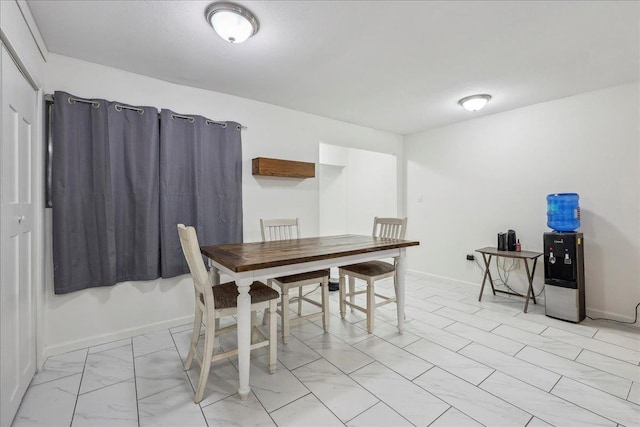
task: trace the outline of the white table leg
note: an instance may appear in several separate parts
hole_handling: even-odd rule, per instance
[[[240,396],[241,400],[246,400],[250,392],[249,380],[250,364],[251,319],[251,301],[249,293],[250,286],[253,281],[251,278],[235,280],[238,287],[239,294],[237,298],[237,325],[238,347],[239,381],[239,387],[238,392]]]
[[[395,287],[397,306],[398,329],[400,333],[402,333],[404,324],[405,316],[404,312],[405,306],[405,281],[406,267],[405,258],[406,252],[405,248],[400,248],[400,253],[396,260],[396,274]]]
[[[209,268],[209,278],[213,286],[216,286],[220,284],[220,277],[219,270],[216,268],[214,263],[210,260],[208,260]]]

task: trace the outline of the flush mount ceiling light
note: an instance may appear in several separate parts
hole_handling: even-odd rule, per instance
[[[477,111],[481,109],[490,101],[492,97],[487,94],[477,94],[479,95],[474,95],[463,98],[457,102],[464,108],[469,111]]]
[[[247,9],[237,4],[224,2],[214,3],[208,6],[205,12],[206,19],[220,37],[229,42],[235,44],[244,42],[258,31],[259,27],[259,23],[255,16]]]

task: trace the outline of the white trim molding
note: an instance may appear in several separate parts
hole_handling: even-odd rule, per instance
[[[77,350],[104,344],[123,339],[135,337],[150,332],[162,330],[193,323],[194,319],[194,314],[186,316],[126,329],[114,332],[86,338],[72,341],[65,342],[51,346],[46,347],[43,352],[43,361],[49,357]]]

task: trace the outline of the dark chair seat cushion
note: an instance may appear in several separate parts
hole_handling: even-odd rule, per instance
[[[238,292],[235,282],[228,282],[212,287],[214,296],[215,305],[215,309],[220,309],[238,306],[237,305],[237,300]],[[250,287],[249,293],[251,297],[251,303],[253,304],[279,298],[279,292],[256,280]]]
[[[315,279],[320,279],[324,277],[328,277],[330,273],[329,269],[320,270],[307,272],[303,273],[280,277],[274,279],[282,283],[287,284],[306,280]]]
[[[395,268],[394,265],[381,261],[370,261],[361,263],[348,265],[339,267],[340,269],[359,274],[367,276],[376,276],[387,273],[393,272]]]

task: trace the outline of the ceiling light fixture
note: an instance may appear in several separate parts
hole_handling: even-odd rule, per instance
[[[255,16],[247,9],[234,3],[222,2],[209,4],[205,12],[206,19],[220,37],[229,42],[235,44],[244,42],[250,37],[257,33],[259,27],[259,23]]]
[[[464,108],[469,111],[477,111],[483,108],[492,98],[489,94],[480,94],[474,95],[463,98],[457,102]]]

